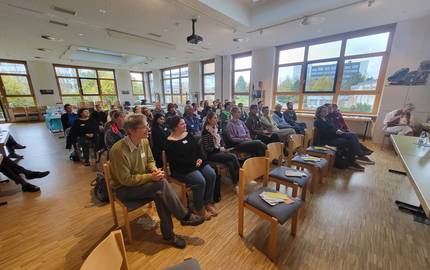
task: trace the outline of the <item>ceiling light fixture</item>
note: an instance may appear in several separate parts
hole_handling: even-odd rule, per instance
[[[41,38],[51,41],[60,42],[64,41],[63,39],[59,38],[49,35],[42,35]]]
[[[37,48],[38,51],[45,52],[51,52],[52,50],[51,49],[43,48]]]
[[[63,13],[74,16],[78,13],[76,11],[67,9],[60,7],[56,6],[52,6],[51,9],[53,9],[55,11]]]
[[[104,9],[99,9],[99,13],[104,14],[106,14],[108,12]]]
[[[243,38],[233,38],[233,42],[242,42],[246,40]]]

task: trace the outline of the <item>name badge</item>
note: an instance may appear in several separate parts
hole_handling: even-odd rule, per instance
[[[185,140],[181,142],[184,144],[187,144],[188,142],[189,141]]]
[[[192,128],[194,128],[194,125],[191,125]]]
[[[84,124],[79,125],[82,127],[86,125]]]
[[[167,128],[164,128],[164,131],[167,131]]]

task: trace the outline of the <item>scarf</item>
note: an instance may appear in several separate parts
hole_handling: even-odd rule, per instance
[[[218,133],[218,129],[216,125],[215,128],[209,125],[206,125],[206,130],[213,136],[214,140],[214,145],[215,149],[220,149],[221,145],[221,138],[219,134]]]
[[[118,135],[120,132],[118,127],[116,123],[112,123],[111,128],[111,129],[113,133]]]

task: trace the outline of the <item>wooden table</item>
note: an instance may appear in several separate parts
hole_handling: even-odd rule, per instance
[[[415,220],[426,224],[430,225],[430,200],[430,147],[426,146],[420,146],[417,144],[418,138],[416,137],[396,135],[390,135],[394,147],[401,160],[411,184],[413,187],[421,205],[418,207],[398,201],[395,202],[401,210],[405,210],[411,213],[415,216]]]

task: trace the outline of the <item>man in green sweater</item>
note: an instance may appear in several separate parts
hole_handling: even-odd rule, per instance
[[[117,197],[122,201],[137,201],[150,199],[154,200],[160,220],[160,228],[164,239],[170,244],[178,248],[184,248],[186,245],[185,240],[174,234],[171,215],[175,216],[184,226],[196,226],[203,223],[204,219],[191,213],[182,205],[175,192],[166,180],[163,170],[157,168],[148,141],[148,136],[149,128],[145,116],[141,115],[132,115],[127,118],[124,123],[124,128],[128,135],[114,144],[110,150],[109,155],[110,159],[111,185]]]

